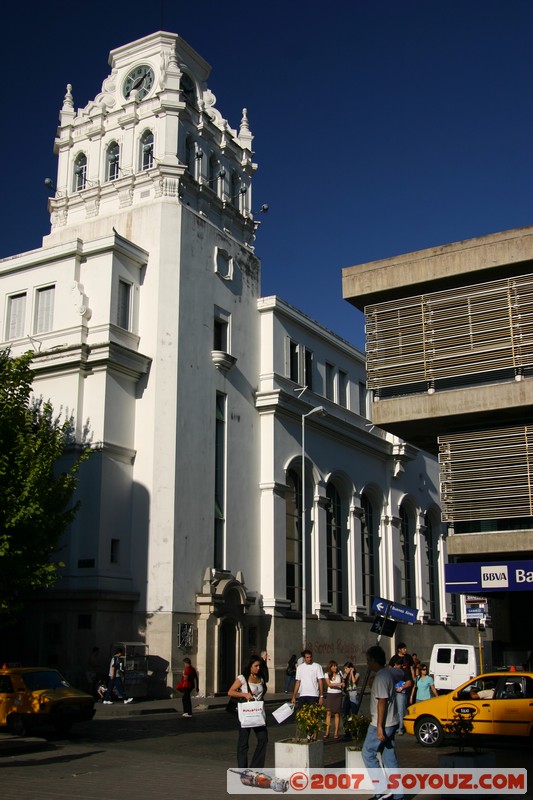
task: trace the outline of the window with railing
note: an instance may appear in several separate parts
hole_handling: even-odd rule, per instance
[[[86,188],[87,176],[87,156],[83,153],[78,153],[74,162],[74,191],[81,191]]]
[[[302,497],[300,476],[293,470],[288,470],[286,477],[287,490],[285,500],[286,536],[286,595],[295,610],[301,610],[302,580],[302,549],[301,526],[301,509]]]
[[[415,607],[414,560],[414,521],[413,516],[403,503],[400,510],[400,603],[411,607]]]
[[[347,610],[346,601],[345,573],[346,563],[346,542],[347,536],[346,527],[343,521],[341,496],[338,490],[332,483],[328,483],[326,493],[329,503],[326,522],[326,559],[327,581],[327,598],[333,612],[340,614],[345,614]]]
[[[378,586],[378,562],[377,558],[378,548],[378,527],[379,521],[371,499],[364,493],[361,497],[361,505],[363,512],[361,523],[361,540],[360,544],[361,554],[361,573],[362,604],[369,614],[374,598],[379,595]]]

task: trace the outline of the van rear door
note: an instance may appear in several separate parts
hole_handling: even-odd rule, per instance
[[[452,672],[453,668],[452,661],[452,648],[449,646],[439,646],[435,645],[433,649],[430,665],[430,671],[433,675],[436,691],[450,691],[454,688],[452,680]]]
[[[451,691],[477,674],[475,654],[473,646],[447,645],[434,645],[430,663],[430,671],[434,678],[436,690],[442,692]]]

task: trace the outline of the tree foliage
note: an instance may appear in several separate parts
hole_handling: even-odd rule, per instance
[[[12,359],[8,351],[2,351],[0,355],[0,620],[6,621],[10,614],[20,608],[27,591],[51,587],[56,583],[61,563],[53,559],[61,536],[75,516],[79,503],[72,502],[78,479],[77,474],[80,464],[88,457],[89,449],[78,449],[74,443],[72,418],[62,421],[56,416],[50,403],[32,399],[33,373],[31,367],[33,354],[29,353]],[[58,461],[72,453],[68,468],[60,472]]]

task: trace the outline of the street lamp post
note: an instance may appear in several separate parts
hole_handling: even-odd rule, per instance
[[[302,610],[302,650],[306,650],[306,639],[307,635],[306,626],[306,600],[307,588],[306,565],[306,513],[305,490],[305,421],[307,417],[314,415],[326,416],[326,409],[322,406],[317,406],[306,413],[302,415],[301,453],[302,462],[301,475],[302,473],[301,508],[302,557],[302,594],[301,598]]]

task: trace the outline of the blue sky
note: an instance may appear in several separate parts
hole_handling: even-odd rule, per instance
[[[181,34],[213,67],[209,85],[217,98],[217,106],[233,127],[238,127],[243,107],[247,107],[259,169],[254,182],[254,208],[268,202],[255,247],[261,259],[263,294],[276,294],[360,347],[364,346],[363,316],[342,299],[341,269],[345,266],[531,224],[531,196],[533,184],[533,1],[527,0],[332,0],[328,5],[310,0],[221,3],[217,0],[112,3],[94,0],[90,3],[30,2],[11,6],[0,35],[3,56],[2,111],[5,144],[0,195],[0,258],[38,247],[49,228],[44,177],[56,175],[53,141],[66,84],[72,83],[76,108],[83,106],[98,93],[108,72],[108,51],[161,28]]]

